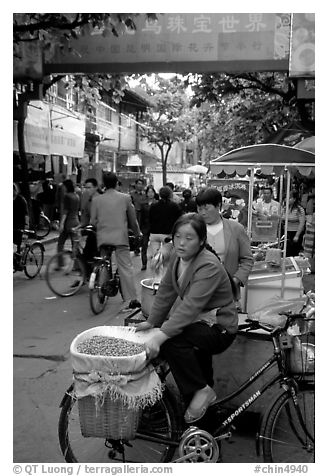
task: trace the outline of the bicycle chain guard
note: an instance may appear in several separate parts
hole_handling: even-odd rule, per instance
[[[220,456],[220,450],[218,444],[213,436],[206,431],[195,427],[190,427],[185,431],[180,440],[179,449],[179,453],[180,459],[175,462],[192,463],[216,463]]]

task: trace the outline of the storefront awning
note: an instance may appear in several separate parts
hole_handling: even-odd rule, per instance
[[[280,174],[287,168],[291,171],[296,170],[301,174],[308,177],[314,170],[315,162],[315,154],[308,151],[278,144],[256,144],[258,145],[248,146],[232,150],[216,159],[210,162],[210,171],[214,174],[219,174],[223,172],[229,175],[236,173],[240,176],[246,175],[249,170],[255,168],[260,169],[262,173],[268,175],[273,173]]]
[[[25,123],[24,139],[26,153],[46,155],[62,155],[74,157],[83,158],[84,153],[85,133],[85,116],[78,114],[56,105],[50,105],[41,101],[32,101],[28,106],[27,117]],[[17,129],[17,121],[14,121],[13,140],[13,147],[14,151],[18,151]]]

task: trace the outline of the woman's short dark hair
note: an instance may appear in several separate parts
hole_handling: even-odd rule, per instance
[[[74,190],[74,184],[72,180],[71,179],[67,179],[63,181],[63,185],[64,185],[68,193],[70,193],[74,192],[75,188]]]
[[[211,204],[215,206],[222,205],[222,195],[217,189],[213,187],[209,187],[209,188],[204,189],[199,192],[196,197],[196,202],[197,206],[203,206],[201,205]]]
[[[190,224],[197,234],[199,238],[199,240],[203,242],[202,248],[204,247],[206,242],[207,236],[207,231],[206,224],[202,216],[197,213],[186,213],[178,218],[175,223],[172,230],[172,240],[176,233],[181,226],[188,224]]]
[[[89,178],[85,180],[85,184],[89,183],[92,184],[93,187],[98,187],[98,184],[97,179],[93,178]]]
[[[164,201],[169,201],[172,195],[172,191],[171,191],[170,187],[166,186],[164,186],[160,188],[159,193],[159,197]]]
[[[159,196],[155,189],[153,185],[148,185],[145,190],[145,194],[147,195],[149,190],[153,190],[156,200],[157,198],[158,200]]]

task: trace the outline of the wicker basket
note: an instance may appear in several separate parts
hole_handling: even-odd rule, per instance
[[[94,397],[88,396],[82,398],[78,400],[78,404],[81,432],[84,437],[92,437],[107,438],[117,440],[123,439],[128,440],[134,439],[141,416],[141,410],[128,408],[120,399],[112,400],[107,394],[102,405],[96,406]]]

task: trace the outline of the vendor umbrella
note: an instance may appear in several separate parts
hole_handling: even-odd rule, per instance
[[[210,162],[210,169],[213,174],[217,174],[224,172],[229,175],[236,172],[239,175],[246,175],[248,170],[254,167],[261,168],[262,173],[269,175],[274,172],[279,174],[287,167],[294,167],[305,175],[309,175],[313,168],[315,163],[315,157],[314,153],[304,150],[278,144],[255,144],[257,145],[248,146],[232,150],[226,153]]]
[[[191,166],[186,169],[186,172],[189,172],[199,174],[206,174],[209,168],[198,164],[196,165]]]
[[[314,153],[315,151],[315,136],[311,136],[311,137],[306,138],[296,144],[295,144],[294,148],[309,151]]]

